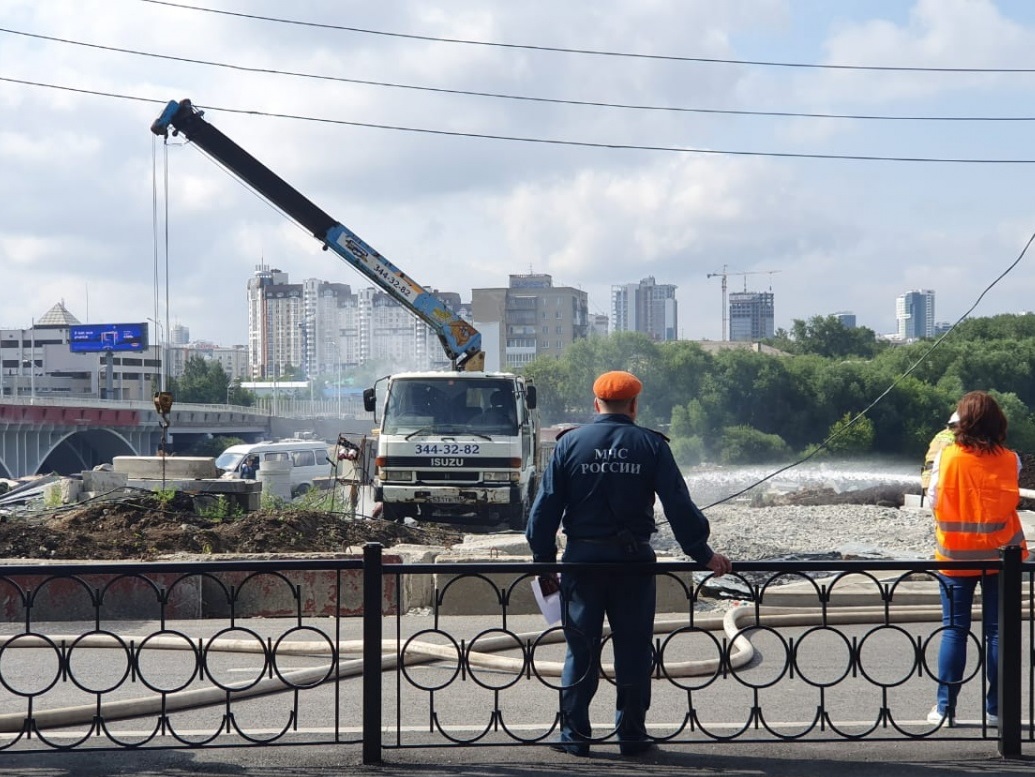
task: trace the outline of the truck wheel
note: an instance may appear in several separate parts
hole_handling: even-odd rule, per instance
[[[529,504],[525,499],[517,504],[508,506],[506,511],[508,527],[512,530],[519,531],[524,531],[527,524],[529,509]]]
[[[383,503],[382,507],[381,518],[384,520],[402,524],[404,520],[409,513],[404,505],[392,503]]]

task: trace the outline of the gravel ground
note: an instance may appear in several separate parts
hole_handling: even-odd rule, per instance
[[[711,524],[711,546],[736,561],[765,560],[792,555],[839,552],[846,558],[863,556],[912,559],[933,557],[934,540],[933,519],[929,512],[917,509],[902,509],[863,505],[843,505],[756,507],[723,504],[705,511]],[[669,527],[662,524],[653,544],[660,551],[680,552]]]

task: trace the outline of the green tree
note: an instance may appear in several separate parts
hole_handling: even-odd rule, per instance
[[[211,438],[201,439],[194,443],[187,452],[188,455],[207,457],[217,457],[227,448],[233,445],[243,444],[245,441],[243,439],[231,436],[216,436]]]
[[[234,380],[228,385],[227,392],[227,400],[228,404],[240,406],[250,407],[255,405],[257,398],[254,392],[241,386],[241,381],[239,378]]]
[[[858,417],[856,421],[852,423],[853,414],[847,413],[832,425],[828,437],[827,449],[833,453],[843,455],[859,455],[869,453],[872,449],[875,437],[874,423],[866,416]]]
[[[703,440],[700,437],[694,436],[673,439],[671,443],[671,449],[676,463],[681,467],[690,467],[700,464],[705,458],[705,448]]]
[[[1016,450],[1026,452],[1035,452],[1035,418],[1029,408],[1015,394],[992,391],[990,393],[1000,406],[1008,421],[1007,445]]]
[[[194,355],[186,361],[183,374],[167,383],[168,388],[174,395],[176,402],[182,402],[202,404],[225,404],[230,378],[218,362]]]
[[[790,353],[799,354],[812,354],[829,358],[862,357],[868,359],[887,346],[876,339],[875,331],[866,327],[846,327],[835,315],[816,316],[806,321],[795,319],[790,332],[781,329],[769,342],[772,346]]]
[[[1028,432],[1035,401],[1035,315],[967,320],[945,340],[893,345],[869,343],[870,334],[846,330],[828,316],[797,323],[791,332],[780,334],[792,355],[780,355],[730,348],[711,353],[690,342],[656,343],[637,333],[624,333],[575,343],[561,359],[537,359],[524,370],[537,384],[544,423],[583,422],[592,418],[592,383],[596,376],[609,369],[628,369],[639,375],[645,384],[639,419],[644,425],[665,428],[674,441],[687,440],[687,462],[700,454],[711,460],[756,454],[735,435],[731,444],[724,442],[730,428],[748,427],[755,433],[775,436],[792,450],[813,449],[850,418],[866,410],[866,422],[849,430],[842,444],[854,450],[868,449],[875,453],[921,458],[931,436],[942,427],[962,393],[979,388],[1001,393],[1011,426],[1011,446],[1035,453],[1035,444]]]

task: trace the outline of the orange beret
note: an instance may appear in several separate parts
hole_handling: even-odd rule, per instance
[[[604,401],[612,401],[627,400],[637,396],[642,391],[642,383],[638,378],[629,372],[621,371],[610,371],[599,376],[593,384],[593,391],[595,396]]]

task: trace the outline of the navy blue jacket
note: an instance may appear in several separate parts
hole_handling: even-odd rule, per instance
[[[657,530],[654,518],[655,493],[660,497],[665,515],[682,550],[699,563],[706,564],[714,554],[707,543],[710,531],[708,520],[692,500],[683,476],[675,462],[665,437],[659,433],[636,425],[629,416],[622,414],[599,414],[593,423],[565,432],[559,439],[531,509],[526,535],[536,562],[556,561],[556,532],[561,525],[569,540],[613,540],[620,531],[627,530],[635,540],[645,541]]]

